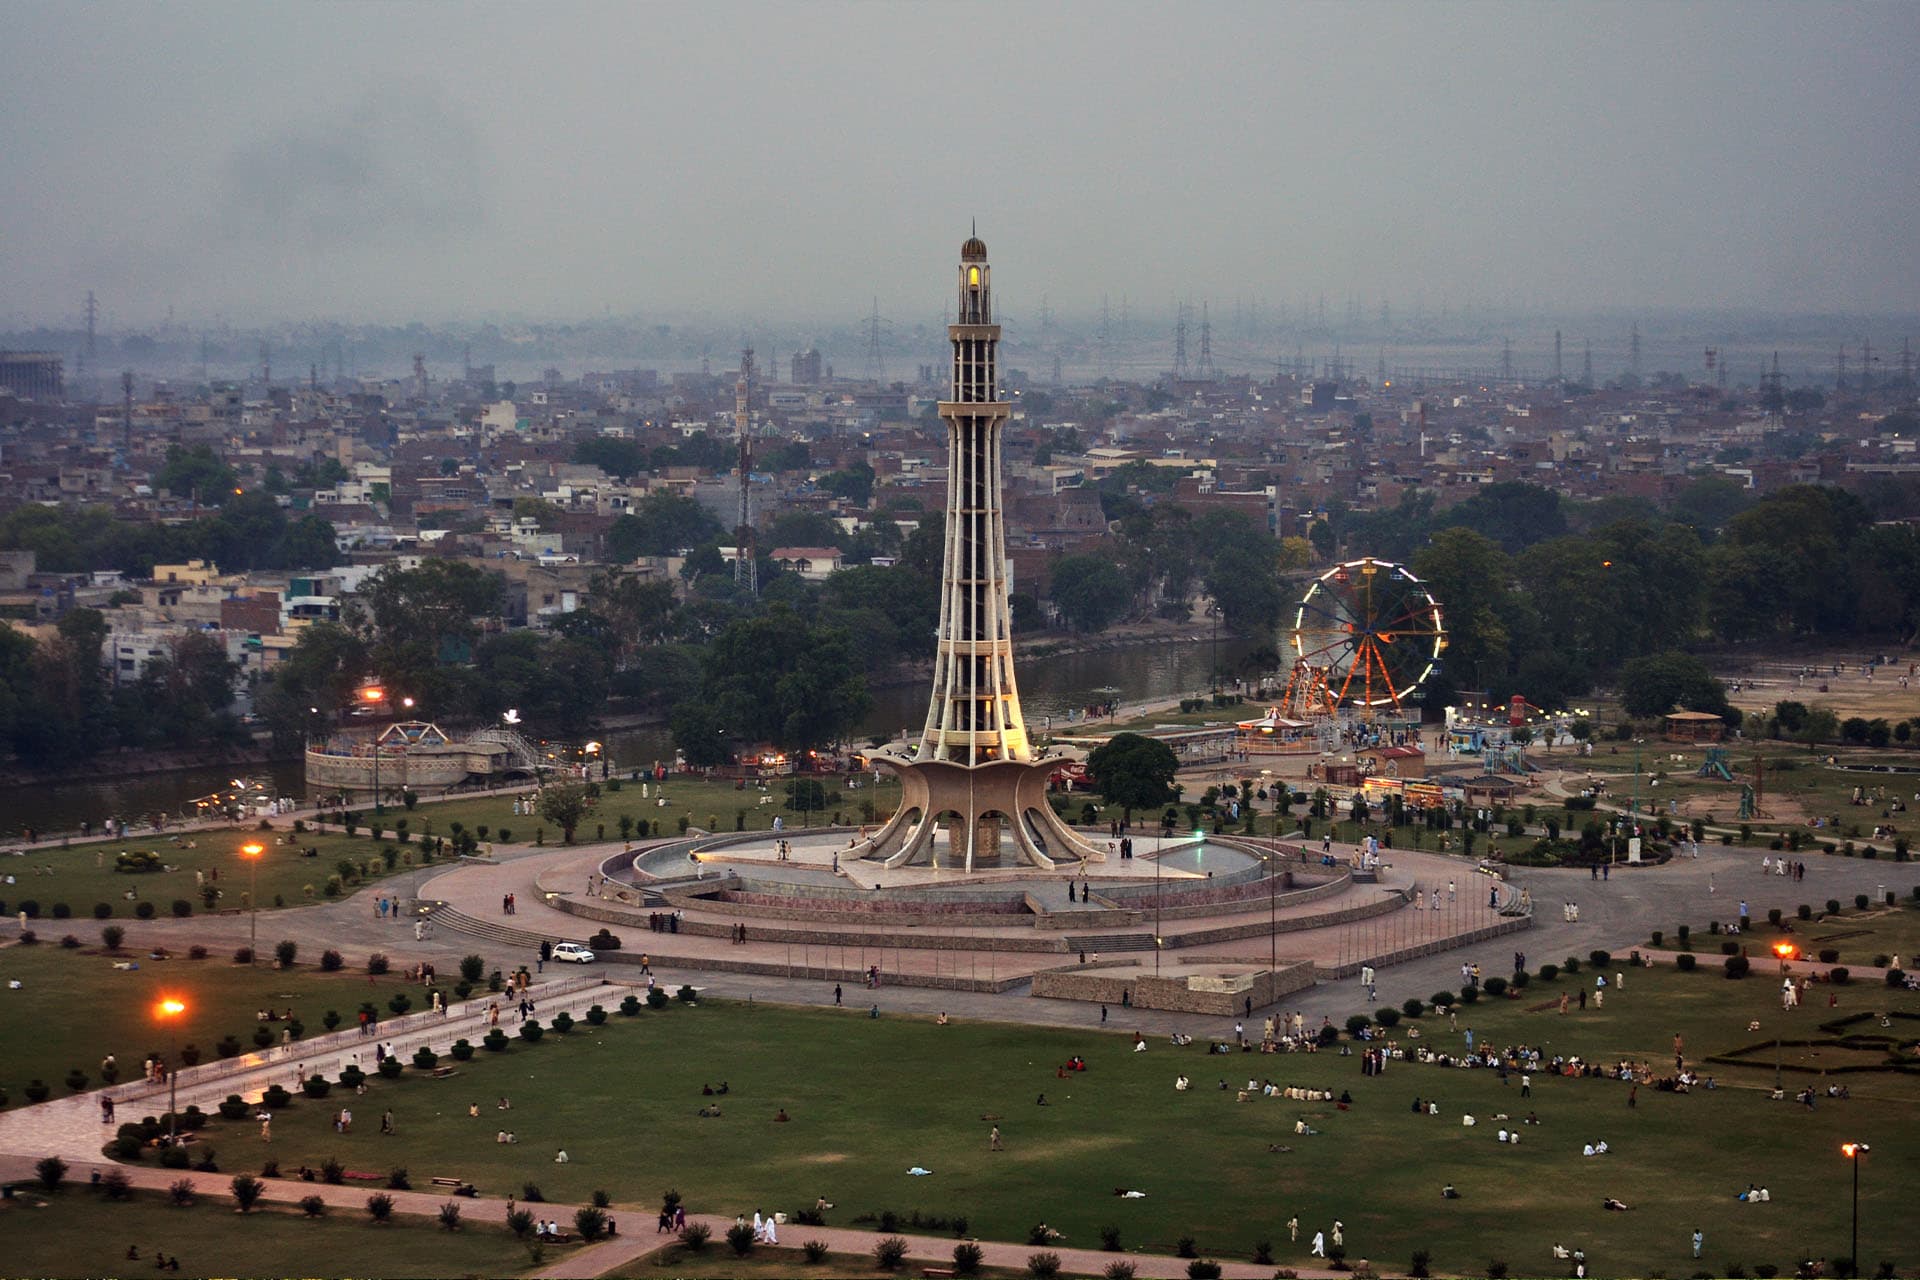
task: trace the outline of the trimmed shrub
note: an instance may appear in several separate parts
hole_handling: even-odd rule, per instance
[[[386,1184],[388,1189],[405,1191],[411,1189],[409,1171],[404,1167],[395,1167],[390,1170]]]
[[[1725,976],[1731,980],[1743,979],[1747,975],[1750,969],[1750,963],[1746,957],[1737,955],[1727,959],[1724,966]]]
[[[1419,1018],[1425,1010],[1425,1003],[1417,998],[1410,998],[1403,1002],[1401,1010],[1407,1018]]]
[[[330,1091],[331,1085],[325,1078],[316,1073],[302,1083],[302,1092],[309,1098],[317,1099],[326,1097]]]
[[[1401,1020],[1401,1010],[1388,1006],[1378,1010],[1376,1017],[1379,1024],[1385,1028],[1392,1028]]]
[[[1840,954],[1838,950],[1834,948],[1823,948],[1818,953],[1819,960],[1823,963],[1832,964],[1837,962]]]
[[[980,1246],[970,1242],[964,1242],[955,1246],[952,1253],[952,1269],[958,1276],[970,1276],[977,1273],[982,1263],[984,1255]]]
[[[1475,1003],[1480,997],[1481,993],[1479,988],[1469,986],[1459,991],[1459,999],[1460,1003],[1469,1005]]]
[[[679,1231],[677,1238],[680,1244],[691,1252],[703,1252],[711,1239],[711,1231],[705,1224],[694,1222]],[[904,1254],[904,1240],[902,1244]]]
[[[290,939],[284,939],[276,944],[274,952],[276,963],[282,968],[288,968],[294,965],[298,952],[298,944]]]
[[[1612,965],[1613,959],[1609,950],[1597,949],[1589,952],[1589,961],[1596,968],[1606,968]]]
[[[889,1271],[898,1269],[902,1264],[908,1250],[907,1242],[899,1236],[890,1235],[884,1237],[875,1244],[873,1251],[876,1265],[881,1269]]]
[[[675,994],[675,999],[684,1004],[690,1005],[696,1003],[699,993],[690,985],[683,985]]]
[[[365,1203],[366,1210],[375,1223],[386,1223],[390,1219],[394,1203],[392,1196],[381,1191],[369,1196]]]
[[[343,958],[337,950],[328,949],[323,951],[320,960],[320,968],[326,972],[337,972],[342,968],[344,963]]]
[[[1198,1258],[1197,1247],[1197,1241],[1195,1237],[1189,1235],[1180,1237],[1176,1242],[1176,1256],[1185,1259]]]
[[[1796,909],[1797,918],[1803,921],[1811,920],[1812,910],[1811,905],[1802,903]]]
[[[1222,1274],[1222,1268],[1219,1263],[1207,1260],[1195,1260],[1188,1265],[1187,1274],[1190,1280],[1219,1280]]]
[[[587,1022],[594,1026],[601,1026],[607,1021],[608,1015],[606,1010],[598,1003],[589,1008],[584,1015]]]
[[[1115,1261],[1108,1264],[1102,1273],[1106,1280],[1135,1280],[1136,1272],[1135,1264],[1127,1261]]]
[[[630,994],[623,999],[618,1007],[618,1011],[624,1016],[629,1017],[637,1016],[641,1008],[641,1002],[637,996]]]
[[[110,951],[119,951],[126,935],[123,927],[116,925],[108,925],[101,930],[101,939],[106,948]]]
[[[1829,970],[1829,979],[1832,983],[1844,985],[1850,982],[1850,972],[1846,967],[1836,966]]]
[[[544,1029],[537,1020],[529,1019],[521,1025],[519,1032],[520,1036],[530,1043],[536,1043],[543,1037]]]
[[[1059,1255],[1051,1251],[1043,1251],[1029,1255],[1027,1262],[1027,1273],[1037,1280],[1050,1280],[1058,1275],[1061,1264]]]
[[[574,1216],[575,1229],[583,1240],[590,1243],[598,1240],[606,1234],[607,1224],[607,1215],[604,1208],[599,1206],[592,1206],[578,1209]]]
[[[567,1034],[573,1029],[574,1021],[570,1014],[563,1010],[552,1019],[552,1029],[558,1034]]]
[[[1484,989],[1489,996],[1497,998],[1505,994],[1508,984],[1506,979],[1498,976],[1493,976],[1484,981]]]
[[[503,1052],[509,1045],[509,1036],[501,1028],[495,1027],[490,1030],[481,1043],[491,1052]]]
[[[1557,980],[1560,970],[1558,966],[1550,963],[1540,966],[1539,976],[1542,981],[1549,982]]]
[[[371,953],[366,962],[366,971],[371,975],[384,975],[390,971],[390,959],[382,952]]]
[[[316,1194],[303,1197],[297,1204],[309,1219],[316,1219],[325,1215],[327,1207],[325,1200]]]
[[[459,1205],[451,1200],[443,1203],[438,1212],[438,1221],[443,1230],[456,1231],[460,1229],[461,1209]]]
[[[655,987],[646,995],[646,1004],[653,1009],[658,1010],[666,1008],[670,1002],[670,997],[663,987]]]
[[[1430,998],[1429,1002],[1434,1005],[1437,1009],[1444,1010],[1456,1003],[1457,998],[1454,992],[1443,990],[1434,993]]]
[[[1515,972],[1511,977],[1510,984],[1516,988],[1525,988],[1531,982],[1531,975],[1523,970]]]
[[[755,1241],[753,1229],[750,1225],[738,1223],[728,1229],[725,1235],[726,1242],[736,1255],[743,1257],[752,1251]]]
[[[423,1044],[416,1051],[412,1060],[414,1066],[421,1070],[433,1070],[438,1064],[439,1055]]]
[[[816,1265],[826,1260],[829,1252],[828,1246],[822,1241],[814,1239],[803,1243],[802,1252],[805,1259],[808,1263]]]
[[[231,1179],[230,1186],[234,1198],[241,1212],[248,1213],[264,1191],[264,1183],[252,1174],[238,1174]]]
[[[1696,969],[1697,959],[1692,953],[1682,953],[1676,957],[1676,968],[1682,972],[1691,972]]]
[[[475,1052],[474,1046],[463,1037],[450,1046],[450,1055],[457,1061],[465,1062],[471,1059]]]

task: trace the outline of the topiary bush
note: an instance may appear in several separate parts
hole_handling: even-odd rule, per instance
[[[543,1037],[544,1029],[537,1020],[529,1019],[521,1025],[519,1033],[521,1037],[530,1043],[536,1043]]]
[[[1724,969],[1726,977],[1731,980],[1741,979],[1747,976],[1750,969],[1750,963],[1747,957],[1737,955],[1728,958],[1725,962]]]
[[[1425,1003],[1417,998],[1409,998],[1402,1003],[1401,1010],[1404,1015],[1409,1018],[1419,1018],[1425,1010]]]
[[[1459,1002],[1468,1005],[1475,1004],[1480,997],[1481,993],[1479,988],[1469,986],[1462,989],[1459,993]]]
[[[711,1230],[703,1223],[694,1222],[680,1230],[677,1237],[680,1244],[691,1252],[703,1252],[711,1239]],[[904,1254],[904,1241],[902,1241],[902,1251]]]
[[[1850,982],[1850,971],[1844,966],[1835,966],[1829,970],[1829,978],[1830,982],[1843,985]]]
[[[1557,980],[1560,970],[1558,966],[1548,962],[1540,967],[1539,976],[1542,981],[1549,982]]]
[[[1498,976],[1494,976],[1485,980],[1484,988],[1488,996],[1497,998],[1505,994],[1508,986],[1507,980]]]
[[[1029,1255],[1027,1262],[1027,1274],[1037,1280],[1051,1280],[1059,1274],[1061,1263],[1059,1255],[1051,1251],[1043,1251]]]
[[[1385,1028],[1392,1028],[1401,1020],[1401,1010],[1391,1006],[1387,1006],[1379,1009],[1375,1015],[1379,1025]]]
[[[1676,959],[1676,968],[1682,972],[1691,972],[1695,970],[1697,963],[1697,959],[1692,953],[1680,953]]]
[[[365,1202],[366,1210],[374,1222],[384,1224],[390,1220],[394,1203],[393,1197],[383,1192],[378,1192],[369,1196]]]
[[[744,1257],[752,1251],[755,1241],[753,1227],[744,1223],[737,1223],[727,1230],[724,1240],[737,1256]]]
[[[980,1246],[971,1242],[964,1242],[955,1246],[952,1253],[952,1269],[957,1276],[971,1276],[977,1274],[983,1260],[984,1254]]]
[[[343,967],[344,961],[339,951],[332,949],[323,950],[320,960],[320,968],[326,972],[337,972]]]

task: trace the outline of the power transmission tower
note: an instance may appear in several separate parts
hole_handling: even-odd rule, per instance
[[[739,483],[735,567],[735,582],[753,596],[757,596],[757,553],[751,510],[750,490],[752,455],[750,420],[750,400],[754,370],[754,356],[752,347],[743,349],[736,386],[735,425],[737,439]]]
[[[132,414],[134,375],[131,369],[123,371],[122,377],[123,403],[123,454],[130,458],[132,450]]]
[[[267,390],[271,391],[272,384],[271,373],[271,353],[269,344],[263,340],[259,347],[263,382]]]
[[[1107,297],[1103,294],[1100,324],[1097,338],[1100,370],[1102,376],[1110,378],[1113,374],[1113,358],[1111,320]]]
[[[1641,377],[1641,336],[1636,322],[1631,326],[1630,337],[1629,372],[1636,381]]]
[[[1177,304],[1175,332],[1175,345],[1173,375],[1176,380],[1185,380],[1188,375],[1187,350],[1188,313],[1186,303]]]
[[[1846,374],[1847,358],[1846,351],[1843,346],[1837,351],[1836,362],[1835,389],[1836,393],[1846,391]]]
[[[1872,354],[1870,339],[1863,339],[1863,344],[1861,358],[1861,390],[1864,394],[1872,390],[1871,374],[1872,376],[1871,364],[1875,358]]]
[[[1217,371],[1214,365],[1211,350],[1211,327],[1209,309],[1209,304],[1203,301],[1202,321],[1200,327],[1200,347],[1198,364],[1194,375],[1201,380],[1214,380],[1217,376]]]
[[[1511,343],[1511,339],[1503,339],[1503,345],[1501,365],[1501,378],[1503,382],[1510,384],[1513,380],[1513,369]]]
[[[865,376],[870,381],[881,384],[886,380],[881,338],[883,325],[890,324],[879,315],[876,296],[873,300],[871,312],[865,323],[866,333],[866,363]]]
[[[1761,375],[1761,405],[1771,414],[1777,416],[1782,413],[1784,406],[1783,375],[1780,368],[1779,354],[1777,350],[1773,353],[1771,368],[1763,371]]]

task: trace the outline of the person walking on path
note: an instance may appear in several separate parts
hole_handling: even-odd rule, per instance
[[[843,990],[840,984],[836,983],[834,987],[834,1003],[836,1007],[841,1007],[843,1002]]]
[[[1297,1243],[1299,1226],[1299,1222],[1297,1214],[1290,1217],[1287,1224],[1289,1235],[1290,1243]]]
[[[1702,1230],[1696,1227],[1691,1237],[1692,1251],[1692,1258],[1699,1259],[1702,1255],[1704,1240],[1704,1234]]]
[[[993,1125],[990,1130],[990,1151],[1004,1151],[1000,1131],[997,1125]]]
[[[1310,1252],[1312,1256],[1325,1258],[1325,1237],[1323,1232],[1316,1231],[1312,1241]]]

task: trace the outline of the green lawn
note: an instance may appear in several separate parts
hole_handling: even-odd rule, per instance
[[[151,903],[159,916],[173,916],[175,901],[185,902],[194,914],[205,910],[202,887],[210,886],[219,892],[218,909],[244,909],[256,871],[261,909],[326,899],[329,877],[341,874],[340,860],[353,861],[355,878],[342,881],[345,888],[390,874],[378,845],[363,832],[357,837],[291,831],[284,820],[278,830],[212,829],[179,833],[167,834],[35,850],[19,858],[0,859],[0,872],[14,876],[15,884],[0,883],[0,898],[8,915],[33,902],[41,933],[73,931],[97,939],[96,904],[106,904],[116,922],[135,925],[140,901]],[[167,870],[131,873],[116,870],[116,857],[123,851],[157,853]],[[397,848],[394,871],[404,872],[416,864],[418,848]],[[265,849],[256,869],[238,852],[242,846],[257,840]],[[73,919],[55,920],[55,904],[66,904]]]
[[[145,1055],[168,1048],[169,1034],[154,1023],[152,1011],[162,993],[179,997],[189,1008],[178,1030],[181,1045],[196,1044],[211,1061],[219,1039],[231,1033],[251,1052],[257,1010],[269,1004],[283,1013],[291,1006],[309,1036],[321,1034],[326,1010],[338,1010],[349,1027],[361,1002],[373,1001],[384,1018],[390,997],[406,991],[416,1010],[426,1005],[421,989],[392,974],[369,981],[359,953],[351,957],[358,972],[322,973],[312,966],[318,955],[302,955],[304,962],[292,970],[275,971],[268,960],[253,968],[234,965],[227,954],[217,953],[207,959],[151,961],[143,950],[129,954],[142,966],[134,972],[113,969],[114,957],[42,943],[0,950],[0,977],[21,982],[20,990],[0,990],[0,1085],[12,1106],[24,1103],[23,1086],[37,1077],[65,1095],[64,1076],[77,1066],[98,1086],[100,1061],[109,1051],[117,1057],[123,1081],[137,1078]],[[97,949],[97,927],[90,921],[75,932]],[[141,932],[138,922],[127,922],[129,944],[138,944]],[[262,950],[267,950],[278,936],[262,932]],[[458,976],[450,964],[441,966],[450,978]],[[273,1023],[276,1036],[286,1023]]]
[[[603,1280],[662,1280],[669,1278],[724,1277],[745,1280],[799,1276],[815,1276],[870,1280],[917,1275],[920,1266],[940,1266],[936,1263],[917,1263],[891,1272],[879,1268],[872,1254],[829,1253],[819,1264],[807,1263],[800,1248],[785,1245],[787,1235],[797,1244],[806,1240],[806,1227],[783,1227],[783,1246],[776,1248],[756,1247],[745,1257],[737,1256],[724,1240],[716,1238],[702,1251],[691,1251],[676,1243],[639,1261],[603,1272]],[[987,1280],[1003,1277],[1025,1276],[1027,1272],[984,1266],[974,1274]],[[1076,1273],[1062,1271],[1062,1276],[1070,1277]]]
[[[1752,955],[1765,956],[1771,964],[1771,947],[1781,939],[1793,943],[1805,958],[1816,959],[1823,950],[1836,950],[1838,964],[1860,967],[1881,967],[1880,961],[1898,957],[1907,972],[1920,968],[1920,902],[1915,901],[1909,880],[1920,879],[1920,870],[1903,867],[1900,881],[1893,880],[1894,867],[1889,867],[1888,889],[1899,895],[1896,906],[1871,905],[1859,910],[1852,895],[1843,900],[1841,913],[1827,916],[1825,900],[1809,901],[1814,918],[1802,922],[1792,910],[1784,912],[1783,923],[1793,926],[1791,936],[1775,930],[1764,918],[1756,921],[1751,932],[1740,938]],[[1733,941],[1711,933],[1705,924],[1691,924],[1690,947],[1702,956],[1702,964],[1711,955],[1717,963],[1723,941]],[[1677,945],[1677,933],[1669,925],[1661,944],[1670,947]]]
[[[51,1196],[23,1189],[14,1200],[0,1202],[0,1271],[15,1276],[141,1276],[162,1274],[151,1263],[156,1250],[179,1259],[181,1276],[387,1276],[454,1277],[515,1275],[529,1268],[528,1250],[501,1227],[470,1225],[449,1233],[429,1218],[395,1216],[387,1225],[374,1224],[363,1214],[336,1213],[310,1220],[291,1207],[258,1208],[247,1216],[236,1213],[230,1200],[207,1199],[190,1207],[176,1207],[157,1196],[140,1195],[118,1203],[71,1184]],[[138,1250],[139,1261],[127,1259],[129,1245]]]
[[[491,1195],[538,1187],[551,1200],[581,1201],[601,1187],[625,1205],[650,1205],[673,1186],[699,1211],[794,1210],[825,1194],[842,1226],[883,1210],[968,1217],[971,1234],[1019,1242],[1037,1220],[1063,1231],[1066,1245],[1097,1246],[1101,1227],[1116,1225],[1126,1246],[1169,1252],[1190,1233],[1206,1254],[1246,1257],[1265,1238],[1281,1264],[1302,1261],[1312,1228],[1344,1219],[1350,1254],[1401,1267],[1415,1248],[1430,1248],[1438,1270],[1472,1270],[1497,1255],[1523,1274],[1549,1271],[1552,1242],[1586,1248],[1597,1275],[1681,1273],[1694,1225],[1707,1231],[1711,1262],[1790,1265],[1799,1250],[1832,1256],[1846,1252],[1846,1171],[1837,1144],[1865,1134],[1875,1145],[1862,1190],[1863,1249],[1910,1264],[1920,1252],[1920,1227],[1900,1207],[1920,1168],[1915,1080],[1878,1074],[1850,1077],[1853,1099],[1808,1110],[1766,1099],[1771,1064],[1714,1069],[1725,1087],[1681,1096],[1643,1088],[1633,1110],[1621,1083],[1537,1077],[1530,1102],[1492,1073],[1397,1063],[1384,1077],[1362,1077],[1357,1056],[1218,1057],[1157,1042],[1135,1055],[1122,1036],[989,1024],[938,1025],[913,1019],[718,1003],[651,1013],[473,1059],[455,1079],[376,1083],[360,1110],[393,1108],[400,1133],[385,1138],[369,1123],[343,1139],[331,1130],[328,1106],[299,1102],[276,1123],[273,1153],[286,1167],[336,1156],[350,1168],[466,1178]],[[1518,1041],[1596,1060],[1670,1061],[1673,1034],[1684,1033],[1691,1056],[1758,1041],[1776,1016],[1769,982],[1640,970],[1597,1011],[1559,1016],[1555,996],[1587,975],[1530,988],[1527,999],[1475,1005],[1451,1033],[1444,1018],[1423,1018],[1424,1043],[1457,1049],[1469,1024],[1483,1043]],[[1351,1092],[1356,1106],[1260,1100],[1241,1103],[1215,1084],[1260,1078]],[[1846,1008],[1920,1008],[1920,997],[1845,988]],[[1517,1147],[1495,1142],[1496,1112],[1540,1116]],[[699,1118],[702,1083],[730,1082],[720,1118]],[[1749,1209],[1734,1198],[1750,1181],[1769,1185],[1773,1203]],[[214,1126],[225,1164],[249,1133]],[[1089,1072],[1061,1078],[1054,1067],[1075,1052],[1089,1059]],[[1410,1115],[1412,1097],[1439,1099],[1441,1117]],[[988,1151],[989,1117],[999,1117],[1007,1150]],[[1308,1231],[1290,1248],[1283,1222],[1296,1212]],[[1613,1154],[1585,1160],[1582,1145],[1602,1138]],[[1608,1194],[1635,1206],[1629,1215],[1601,1211]],[[1791,1024],[1804,1035],[1825,1007]],[[1116,1199],[1116,1187],[1146,1191],[1145,1199]],[[1443,1202],[1438,1189],[1450,1180],[1462,1198]],[[1171,1088],[1182,1071],[1195,1081],[1189,1093]],[[500,1127],[516,1132],[516,1146],[496,1143]],[[1295,1135],[1302,1116],[1321,1134]]]
[[[892,811],[900,797],[900,785],[890,776],[878,784],[868,775],[854,778],[861,786],[850,789],[846,778],[820,778],[829,795],[825,811],[805,815],[783,808],[785,779],[771,781],[765,793],[752,784],[739,790],[731,783],[670,777],[664,784],[647,782],[644,796],[641,783],[620,780],[618,792],[605,783],[594,808],[576,834],[576,841],[620,840],[620,817],[648,822],[654,836],[679,834],[679,818],[686,817],[691,825],[732,833],[739,822],[744,830],[767,830],[777,815],[790,827],[831,823],[837,810],[845,824],[864,822],[863,802],[870,803],[881,818]],[[533,843],[537,834],[549,845],[560,843],[560,830],[539,816],[512,813],[516,795],[501,794],[419,804],[411,813],[392,805],[378,821],[389,830],[398,818],[408,818],[412,833],[449,834],[455,821],[476,832],[484,825],[490,839],[500,840],[503,827],[512,843]],[[369,809],[361,809],[362,824],[375,821]],[[763,794],[775,797],[769,805],[759,803]]]

